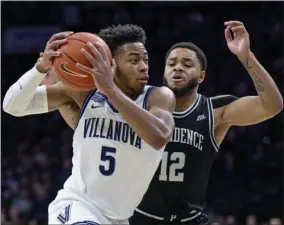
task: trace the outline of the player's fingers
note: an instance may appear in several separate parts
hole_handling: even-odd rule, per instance
[[[102,45],[98,42],[96,42],[95,45],[102,56],[103,60],[109,65],[110,65],[107,55],[107,54],[105,50]]]
[[[37,63],[41,61],[42,59],[42,57],[40,57],[39,59],[38,57]]]
[[[112,77],[114,77],[114,74],[115,76],[117,66],[115,61],[113,58],[111,64],[112,73]]]
[[[89,42],[87,44],[91,51],[94,55],[96,60],[100,63],[103,63],[104,59],[103,61],[103,56],[101,54],[95,46]]]
[[[88,73],[91,74],[92,74],[92,68],[87,67],[79,63],[76,63],[76,67],[83,71]]]
[[[61,53],[57,51],[49,50],[51,51],[46,52],[47,57],[50,58],[52,57],[56,57],[60,56]]]
[[[225,24],[223,25],[228,26],[232,26],[230,27],[237,26],[241,26],[239,25],[244,26],[244,24],[242,22],[238,21],[227,21],[223,23]]]
[[[99,64],[95,58],[88,52],[84,49],[81,49],[81,51],[85,58],[95,67],[97,67]]]
[[[243,32],[246,33],[246,31],[244,27],[245,26],[235,26],[231,28],[232,32],[235,33]]]
[[[66,43],[67,41],[67,39],[62,39],[60,40],[56,40],[49,43],[47,47],[48,50],[53,49],[55,49],[61,45]]]
[[[224,32],[225,36],[225,38],[227,41],[231,41],[233,39],[230,31],[227,27]]]
[[[73,34],[75,32],[69,31],[65,32],[63,32],[57,33],[52,36],[48,42],[49,43],[54,42],[52,41],[57,40],[65,38]]]
[[[113,70],[115,71],[117,66],[115,61],[116,60],[112,59],[112,64],[111,65]]]

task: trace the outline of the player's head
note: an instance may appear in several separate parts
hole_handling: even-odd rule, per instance
[[[144,45],[146,41],[146,35],[144,29],[136,25],[128,24],[126,25],[120,25],[109,27],[100,31],[98,35],[107,43],[116,62],[117,68],[115,79],[115,81],[120,88],[128,94],[135,95],[141,92],[147,83],[149,77],[148,72],[148,55]]]
[[[163,84],[171,89],[175,93],[176,97],[181,97],[185,95],[194,89],[197,89],[200,83],[202,83],[205,77],[205,73],[207,65],[207,60],[205,55],[203,51],[197,46],[190,42],[181,42],[173,45],[168,51],[166,55],[166,62],[163,80]]]

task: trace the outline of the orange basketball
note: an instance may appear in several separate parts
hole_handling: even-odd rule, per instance
[[[81,70],[76,67],[76,63],[79,63],[85,66],[89,67],[93,67],[89,61],[85,57],[81,52],[82,47],[92,55],[91,51],[87,45],[87,42],[94,44],[98,42],[102,45],[106,52],[110,63],[112,59],[111,51],[107,45],[101,38],[96,35],[91,33],[82,32],[80,33],[76,33],[71,35],[67,38],[68,42],[65,44],[59,47],[61,54],[60,56],[55,58],[54,63],[55,72],[56,72],[60,80],[66,85],[75,90],[82,91],[88,91],[94,89],[96,86],[93,77],[89,74]]]

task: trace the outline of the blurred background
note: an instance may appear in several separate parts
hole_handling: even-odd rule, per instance
[[[145,29],[148,39],[146,46],[150,54],[150,85],[161,85],[165,53],[171,45],[181,41],[190,41],[202,48],[208,59],[208,67],[206,81],[200,86],[200,92],[206,96],[213,96],[223,94],[230,94],[238,96],[252,95],[256,94],[252,81],[239,61],[228,49],[224,37],[224,20],[239,20],[244,23],[250,35],[252,50],[263,65],[270,73],[283,94],[282,79],[284,72],[283,43],[283,2],[56,2],[1,2],[1,27],[2,99],[7,90],[21,75],[32,67],[52,34],[64,30],[95,32],[110,25],[131,23],[140,25]],[[207,197],[208,211],[212,225],[282,225],[282,162],[283,134],[282,112],[274,118],[257,125],[245,127],[234,127],[230,129],[222,145],[218,159],[214,163],[210,179]],[[58,112],[21,118],[12,117],[2,111],[1,212],[2,225],[34,225],[47,224],[47,208],[71,172],[72,142],[73,131],[67,126]]]

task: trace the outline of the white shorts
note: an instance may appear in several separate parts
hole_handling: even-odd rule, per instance
[[[98,209],[94,207],[90,207],[89,205],[82,201],[72,200],[59,199],[55,199],[49,206],[48,211],[48,224],[51,225],[89,225],[112,224],[129,224],[128,220],[115,220],[108,218],[101,213]]]

